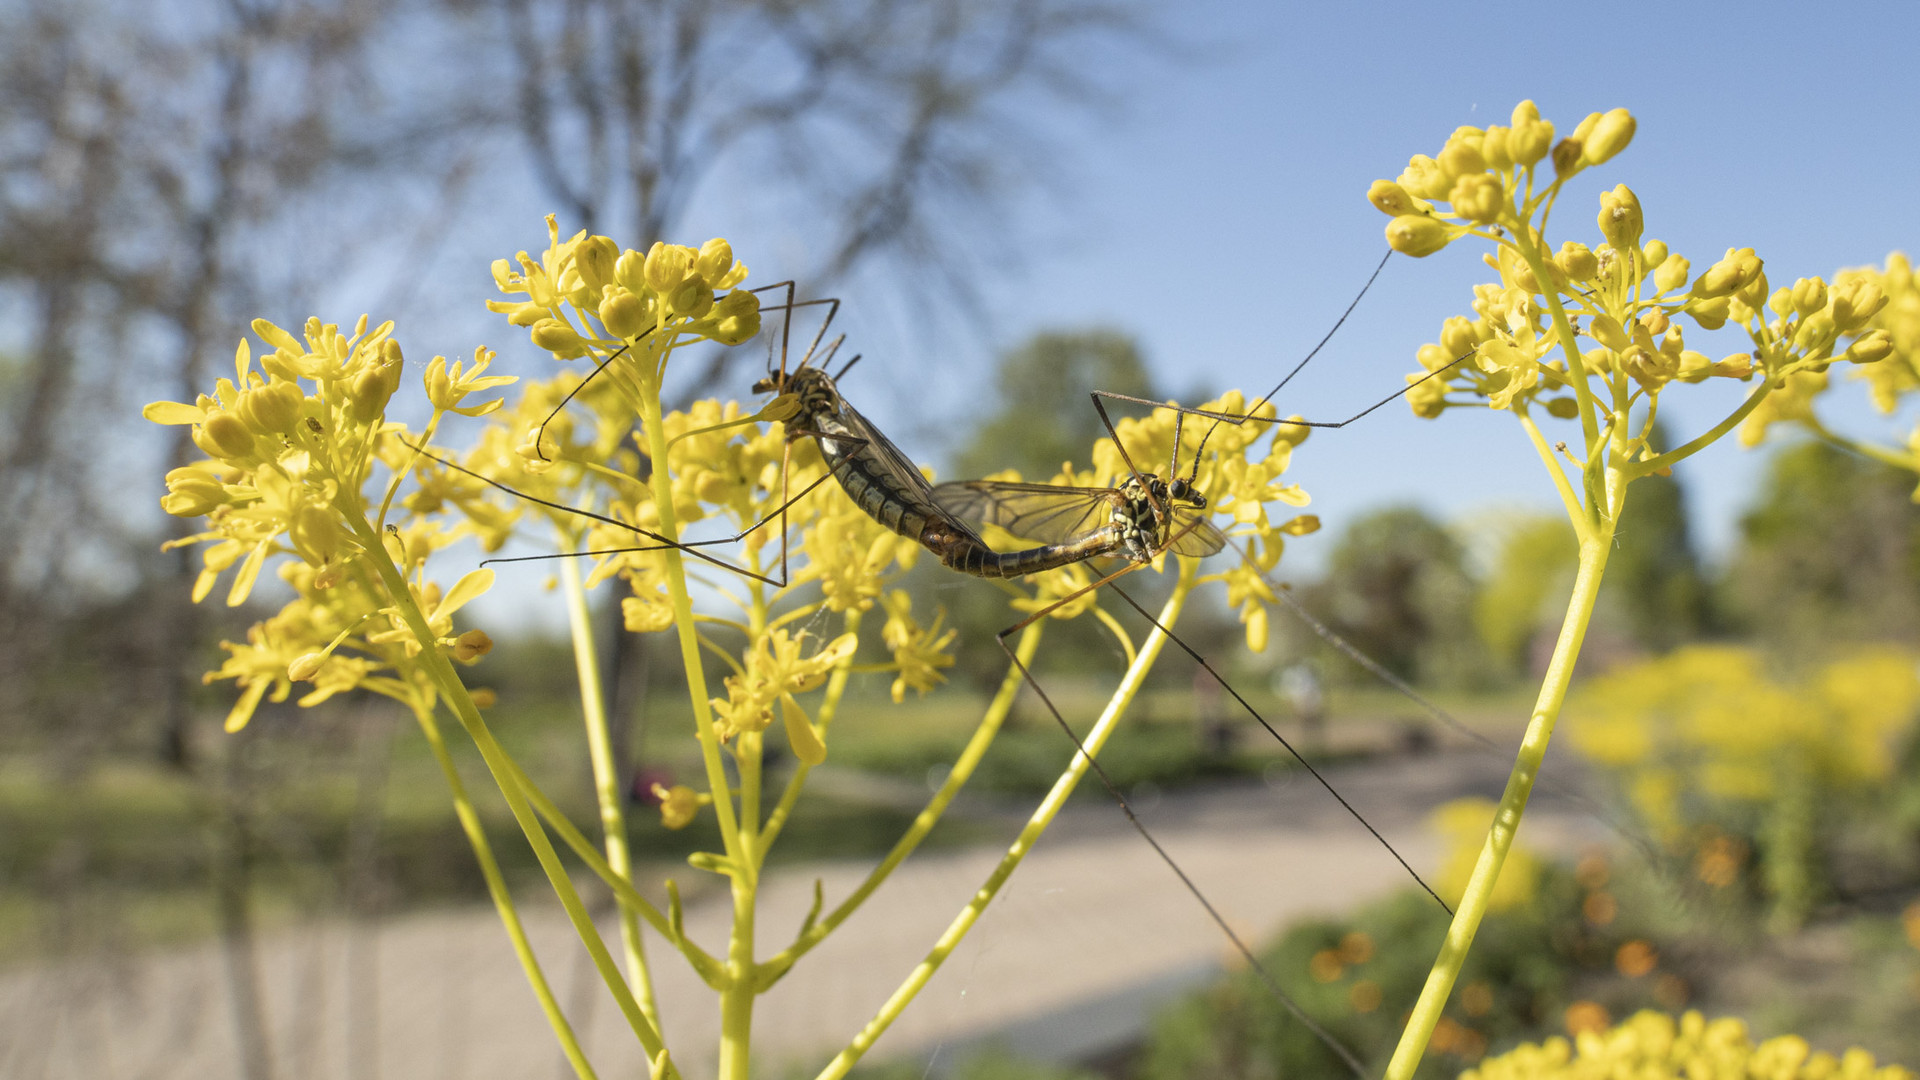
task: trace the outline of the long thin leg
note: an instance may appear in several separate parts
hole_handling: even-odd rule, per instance
[[[732,536],[699,541],[675,541],[655,532],[604,514],[552,501],[524,492],[446,459],[402,439],[402,443],[419,454],[447,468],[480,481],[496,489],[532,503],[630,531],[660,543],[626,548],[483,560],[481,565],[603,555],[675,548],[715,566],[778,588],[785,588],[788,578],[783,528],[782,576],[778,580],[711,556],[697,549],[705,547],[736,543],[776,518],[784,519],[785,511],[834,476],[830,469],[754,524]],[[842,441],[865,441],[849,435],[836,435]],[[785,470],[783,466],[782,491],[786,490]]]
[[[1272,995],[1325,1046],[1345,1063],[1356,1077],[1367,1080],[1368,1074],[1356,1056],[1319,1024],[1288,994],[1192,879],[1143,824],[1122,792],[1067,722],[1027,667],[1008,644],[1009,631],[996,635],[996,641],[1069,738],[1134,828],[1193,896]],[[1034,620],[1030,616],[1021,626]]]
[[[1423,889],[1451,916],[1453,910],[1417,873],[1393,847],[1327,780],[1323,775],[1202,656],[1160,623],[1143,607],[1116,584],[1110,589],[1191,658],[1304,767],[1325,790],[1330,794],[1386,848]]]

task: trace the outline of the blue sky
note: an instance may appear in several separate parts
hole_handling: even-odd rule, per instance
[[[1471,5],[1448,10],[1359,3],[1314,7],[1214,1],[1182,5],[1167,32],[1179,55],[1115,60],[1120,107],[1095,115],[1037,117],[1059,137],[1061,187],[1020,197],[975,254],[994,267],[997,246],[1019,244],[1022,265],[979,280],[990,318],[974,332],[924,317],[881,281],[850,282],[843,325],[868,357],[845,391],[919,460],[940,460],[940,427],[966,418],[965,388],[1004,349],[1040,329],[1108,325],[1138,336],[1163,387],[1262,390],[1326,331],[1384,252],[1384,218],[1363,200],[1372,179],[1396,176],[1411,153],[1436,153],[1455,125],[1501,123],[1528,96],[1566,133],[1588,112],[1626,106],[1639,118],[1638,136],[1624,154],[1569,186],[1550,239],[1594,242],[1598,192],[1624,181],[1646,206],[1647,231],[1704,268],[1730,246],[1756,247],[1775,285],[1915,249],[1920,230],[1911,75],[1920,8],[1900,5]],[[1370,507],[1405,501],[1469,524],[1511,509],[1553,509],[1549,483],[1510,416],[1463,409],[1423,422],[1396,404],[1345,430],[1317,434],[1296,457],[1294,473],[1331,529]],[[1396,256],[1346,329],[1279,402],[1282,412],[1335,420],[1392,391],[1447,315],[1466,312],[1471,285],[1489,277],[1475,244],[1463,243],[1422,261]],[[450,244],[441,261],[460,284],[448,301],[472,312],[487,293],[484,258],[542,242],[540,197],[508,167],[474,193],[489,209],[484,252]],[[1725,552],[1765,458],[1727,440],[1681,468],[1708,552]],[[801,232],[754,218],[737,189],[698,199],[684,231],[691,242],[726,233],[764,282],[782,276],[779,253],[805,241]],[[1662,406],[1680,436],[1699,431],[1737,404],[1745,385],[1676,386]],[[1866,435],[1900,436],[1905,426],[1874,415],[1853,386],[1835,414]],[[1329,543],[1325,534],[1297,542],[1289,558],[1297,573],[1315,568]],[[1692,332],[1688,345],[1715,356],[1742,349],[1741,340]],[[463,323],[512,354],[502,326]]]

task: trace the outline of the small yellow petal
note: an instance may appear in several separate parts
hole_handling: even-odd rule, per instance
[[[816,766],[825,761],[826,748],[802,707],[789,695],[782,695],[781,702],[783,721],[789,743],[798,759],[810,766]]]

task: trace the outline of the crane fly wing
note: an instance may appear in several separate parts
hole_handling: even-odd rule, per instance
[[[1189,515],[1181,515],[1177,520],[1176,530],[1182,530],[1169,546],[1169,550],[1179,555],[1199,558],[1210,556],[1222,550],[1226,545],[1226,537],[1219,529],[1203,518],[1196,518]]]
[[[937,505],[960,520],[1000,526],[1017,537],[1041,544],[1056,544],[1109,524],[1119,493],[1111,489],[987,481],[963,481],[935,485],[932,494]]]

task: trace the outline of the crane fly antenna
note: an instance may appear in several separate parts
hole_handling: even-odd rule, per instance
[[[862,354],[855,354],[838,372],[833,375],[833,378],[836,383],[842,379],[862,358]]]

